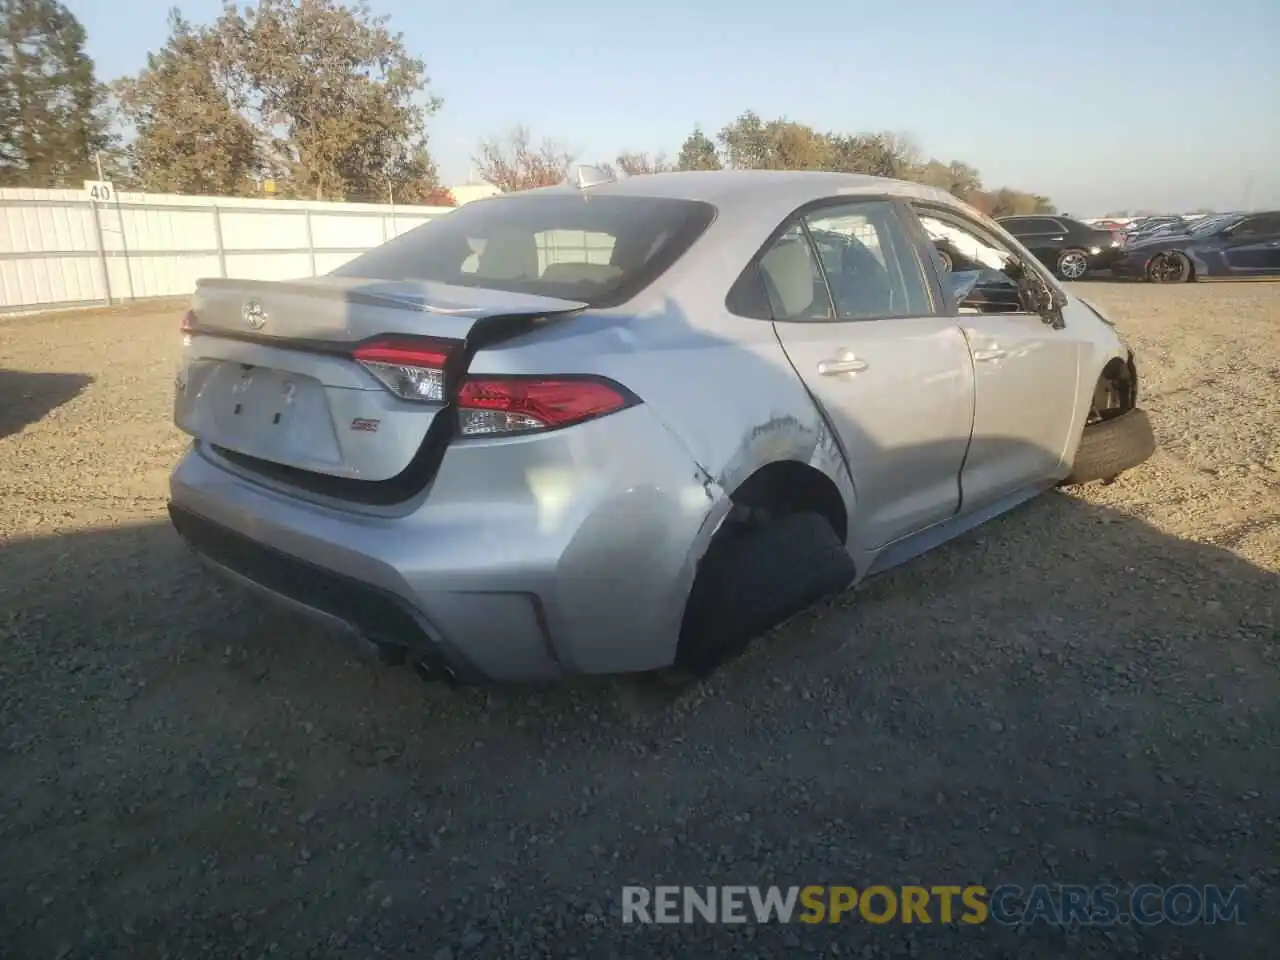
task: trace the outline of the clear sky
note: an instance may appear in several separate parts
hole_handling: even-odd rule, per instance
[[[477,140],[520,123],[568,143],[584,162],[612,159],[622,149],[675,152],[697,122],[712,135],[745,109],[839,131],[893,130],[910,133],[930,155],[977,165],[987,183],[1049,194],[1064,211],[1087,217],[1119,208],[1280,207],[1280,0],[1070,0],[917,0],[913,2],[838,0],[757,4],[749,0],[652,0],[647,4],[489,0],[477,3],[370,0],[425,61],[444,108],[430,121],[431,145],[446,183],[465,182]],[[147,52],[164,44],[169,0],[65,0],[85,25],[100,78],[107,80],[142,68]],[[180,7],[189,20],[206,23],[218,15],[220,0],[189,0]]]

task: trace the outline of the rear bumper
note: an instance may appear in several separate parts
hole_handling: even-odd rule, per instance
[[[179,535],[214,571],[300,611],[330,620],[367,640],[390,639],[411,649],[458,682],[465,683],[484,679],[464,657],[452,650],[411,605],[398,596],[345,575],[338,574],[267,546],[169,502],[170,519]]]
[[[200,556],[271,594],[344,625],[367,639],[402,645],[462,681],[551,679],[571,674],[653,669],[672,662],[694,567],[728,502],[716,488],[702,484],[693,461],[644,406],[540,437],[462,442],[449,448],[429,492],[410,513],[397,516],[341,510],[291,497],[234,472],[212,452],[193,447],[172,474],[170,512],[176,530]]]

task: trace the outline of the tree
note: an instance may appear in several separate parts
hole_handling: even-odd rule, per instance
[[[1026,193],[1008,188],[1000,188],[992,193],[990,215],[996,217],[1036,214],[1051,214],[1056,212],[1056,208],[1047,197]]]
[[[441,99],[427,93],[429,82],[423,61],[409,55],[402,34],[390,32],[387,16],[374,16],[367,6],[346,7],[336,0],[259,0],[258,8],[246,7],[242,13],[229,3],[215,27],[219,42],[233,55],[251,92],[250,100],[259,118],[259,132],[281,131],[267,140],[270,160],[285,169],[296,193],[317,198],[375,200],[390,194],[414,201],[436,186],[438,175],[427,149],[425,121],[440,108]]]
[[[769,122],[765,127],[770,157],[769,167],[776,169],[799,170],[825,170],[831,167],[831,143],[828,137],[805,125],[784,119]]]
[[[728,166],[738,169],[799,169],[818,170],[831,168],[832,145],[829,138],[806,125],[783,118],[765,122],[754,111],[747,111],[721,130],[717,137],[724,150]]]
[[[674,170],[675,166],[667,161],[665,156],[662,152],[652,155],[647,153],[627,151],[619,154],[616,160],[617,167],[624,175],[629,176],[667,172]]]
[[[424,195],[421,200],[422,205],[432,206],[453,207],[458,206],[457,200],[451,191],[444,187],[436,187]]]
[[[59,0],[0,0],[0,183],[47,187],[78,186],[83,179],[95,176],[95,156],[112,144],[105,108],[105,89],[95,80],[93,60],[84,53],[85,31],[79,22]]]
[[[721,170],[721,165],[714,142],[705,134],[700,126],[695,126],[693,131],[683,144],[678,157],[677,168],[682,171],[713,170]]]
[[[834,134],[828,135],[832,145],[831,169],[843,172],[904,179],[914,178],[919,166],[919,151],[913,142],[904,135],[887,132],[848,135]]]
[[[768,129],[758,114],[753,111],[746,111],[719,132],[717,139],[724,151],[727,166],[737,169],[769,169],[774,158]]]
[[[265,167],[257,131],[244,114],[248,96],[238,87],[239,60],[224,47],[215,31],[194,28],[174,9],[169,18],[170,38],[158,54],[149,54],[147,66],[137,77],[118,80],[114,87],[122,113],[136,130],[129,157],[136,180],[145,190],[203,195],[236,195],[254,192]]]
[[[944,162],[936,160],[930,160],[919,168],[912,178],[922,183],[948,191],[958,198],[967,200],[981,190],[981,179],[979,173],[975,168],[958,161]]]
[[[979,170],[960,161],[926,160],[911,135],[890,131],[850,133],[816,131],[812,127],[784,118],[766,121],[753,111],[746,111],[717,134],[728,167],[739,169],[827,170],[917,181],[944,189],[987,213],[1000,217],[1012,213],[1052,213],[1056,208],[1047,197],[1004,188],[991,192],[983,190]],[[715,157],[715,147],[697,129],[681,150],[681,169],[694,162],[694,157]]]
[[[570,164],[576,159],[574,153],[557,141],[547,138],[535,146],[528,127],[518,126],[505,135],[493,137],[481,142],[473,159],[481,178],[506,192],[549,186],[565,182]]]
[[[427,148],[426,120],[440,108],[440,98],[431,95],[423,61],[408,54],[402,35],[390,32],[386,17],[374,17],[366,6],[346,7],[337,0],[264,0],[241,10],[229,2],[213,25],[194,28],[174,12],[169,40],[138,77],[119,81],[116,88],[123,112],[138,130],[132,153],[141,180],[153,187],[191,192],[241,192],[268,180],[279,184],[279,194],[321,199],[419,202],[438,185],[437,171]],[[201,156],[216,146],[221,158]]]

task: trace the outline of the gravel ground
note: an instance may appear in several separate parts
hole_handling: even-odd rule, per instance
[[[163,521],[167,473],[184,444],[168,423],[179,308],[169,305],[0,322],[0,954],[27,957],[376,957],[620,956],[1274,957],[1280,894],[1280,284],[1197,285],[1179,289],[1095,282],[1079,288],[1109,310],[1137,345],[1161,448],[1148,464],[1114,484],[1049,496],[781,628],[702,687],[662,702],[625,679],[458,693],[361,660],[338,638],[209,583]],[[1098,928],[911,925],[625,927],[618,907],[622,884],[913,883],[1245,884],[1245,924]]]

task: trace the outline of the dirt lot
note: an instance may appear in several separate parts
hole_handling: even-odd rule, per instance
[[[1280,884],[1280,283],[1163,288],[1097,283],[1080,288],[1111,311],[1141,351],[1146,395],[1162,447],[1150,464],[1115,484],[1048,496],[777,631],[707,685],[671,704],[645,698],[630,681],[586,681],[541,688],[454,692],[357,659],[342,641],[210,585],[163,522],[167,472],[184,445],[168,421],[178,316],[173,308],[0,322],[0,956],[344,957],[619,956],[1275,957]],[[626,883],[1213,884],[1248,887],[1243,925],[1063,929],[887,925],[637,928],[619,923],[620,887]]]

